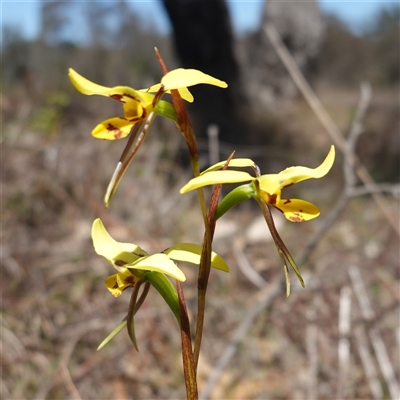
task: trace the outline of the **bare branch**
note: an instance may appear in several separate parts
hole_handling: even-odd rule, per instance
[[[376,355],[384,378],[387,384],[392,399],[396,399],[399,398],[400,392],[399,384],[397,382],[393,367],[389,357],[384,343],[377,327],[373,327],[369,332],[370,339]],[[361,311],[363,317],[366,321],[370,321],[375,318],[375,314],[361,275],[359,267],[351,265],[349,269],[349,273],[353,286]]]
[[[308,378],[307,399],[312,400],[318,399],[318,341],[317,343],[318,335],[318,327],[316,321],[317,319],[316,302],[317,299],[314,297],[312,306],[307,310],[307,318],[309,322],[307,326],[306,339],[307,353],[309,361],[309,365],[308,369],[309,371]]]
[[[360,356],[361,361],[363,365],[372,394],[375,400],[379,400],[383,398],[382,388],[379,379],[378,371],[377,371],[372,355],[370,354],[367,337],[362,327],[357,327],[355,331],[356,343],[357,348]]]
[[[356,177],[354,169],[355,161],[355,148],[357,141],[359,137],[363,132],[363,126],[362,124],[365,117],[368,106],[369,105],[372,93],[371,87],[368,82],[361,83],[361,93],[355,117],[351,126],[350,131],[348,137],[346,141],[346,145],[344,168],[344,173],[346,184],[346,186],[354,187],[356,184]]]
[[[233,250],[233,254],[239,267],[239,268],[246,277],[251,282],[260,289],[265,288],[268,284],[254,269],[249,262],[243,250],[244,244],[243,238],[238,238],[234,241]]]
[[[273,24],[269,22],[264,25],[264,32],[271,42],[280,58],[300,91],[334,142],[345,155],[346,151],[346,144],[344,136],[336,124],[330,116],[313,90],[304,77],[293,58],[282,41],[279,34]],[[392,214],[385,198],[379,191],[371,193],[374,199],[389,223],[400,238],[400,230],[397,221],[394,220]],[[365,167],[360,163],[359,158],[355,156],[351,161],[357,175],[364,185],[374,186],[375,182]]]
[[[339,329],[340,337],[338,345],[338,375],[339,379],[336,399],[340,400],[346,398],[346,382],[349,369],[350,355],[350,343],[349,339],[351,318],[351,288],[346,286],[342,288],[340,295],[339,312]]]

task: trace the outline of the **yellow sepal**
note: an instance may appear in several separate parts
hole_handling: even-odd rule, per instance
[[[163,252],[168,255],[168,257],[177,261],[184,261],[195,264],[199,265],[201,256],[202,248],[201,246],[196,244],[190,243],[181,243],[171,247]],[[227,272],[229,272],[229,268],[225,261],[216,253],[212,251],[211,258],[211,267]]]
[[[273,206],[282,211],[285,217],[292,222],[301,222],[310,220],[315,218],[319,216],[320,210],[314,204],[304,200],[298,199],[281,199],[277,204]]]
[[[113,140],[125,138],[127,136],[128,136],[134,124],[134,123],[125,118],[119,117],[115,117],[106,120],[102,122],[95,127],[92,132],[92,136],[98,139],[109,140]]]
[[[250,159],[246,158],[237,158],[239,159],[234,159],[230,160],[228,167],[228,168],[233,167],[238,167],[242,168],[247,167],[251,167],[255,165],[254,161]],[[201,173],[200,175],[203,175],[211,171],[215,171],[223,168],[228,160],[226,160],[217,163],[211,166]]]
[[[132,264],[125,266],[130,269],[151,271],[160,272],[172,277],[182,282],[183,282],[187,279],[184,274],[170,258],[166,254],[158,253],[153,255],[142,258]]]
[[[218,184],[231,183],[236,183],[254,180],[255,178],[249,174],[245,172],[237,171],[226,170],[222,171],[212,171],[194,178],[190,180],[187,184],[180,189],[180,193],[185,193],[198,188],[210,185]]]
[[[97,254],[104,257],[119,271],[126,271],[126,264],[132,264],[140,258],[148,255],[147,252],[135,244],[117,242],[108,233],[100,219],[96,219],[93,223],[92,228],[92,236],[94,248]]]
[[[163,84],[166,90],[185,88],[199,84],[207,84],[217,86],[222,88],[226,88],[228,86],[226,82],[222,81],[200,71],[199,70],[178,68],[167,73],[161,80],[161,84]]]
[[[307,179],[320,178],[327,174],[333,165],[335,157],[335,147],[332,145],[328,154],[324,161],[315,169],[301,166],[289,167],[277,174],[271,174],[263,175],[257,178],[260,184],[260,188],[271,194],[275,193],[284,188]]]

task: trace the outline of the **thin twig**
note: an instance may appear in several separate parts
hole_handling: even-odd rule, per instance
[[[348,196],[353,197],[365,195],[370,194],[377,192],[381,192],[381,193],[385,192],[391,194],[396,197],[400,197],[400,185],[398,184],[381,183],[373,186],[372,187],[368,185],[366,186],[356,187],[349,189],[348,193],[347,194]]]
[[[296,259],[299,266],[303,265],[308,259],[312,252],[325,234],[332,226],[334,224],[345,209],[349,201],[348,197],[345,191],[344,191],[336,203],[333,209],[329,213],[327,217],[321,222],[312,236],[308,241],[300,254]]]
[[[351,318],[351,288],[347,286],[342,288],[340,295],[339,312],[339,331],[340,337],[338,345],[338,385],[336,399],[341,400],[346,399],[346,382],[349,369],[350,353],[350,343],[349,339]]]
[[[313,90],[304,77],[290,53],[285,45],[282,41],[278,32],[272,23],[270,21],[264,25],[264,32],[269,39],[293,80],[318,118],[329,134],[334,142],[343,153],[346,153],[346,142],[344,136],[336,124],[330,116]],[[370,194],[377,204],[398,236],[400,236],[400,230],[397,222],[390,211],[390,207],[381,192],[377,191]],[[352,163],[357,175],[364,185],[374,186],[375,182],[365,167],[360,162],[358,157],[354,156]]]
[[[362,122],[367,110],[371,96],[368,84],[361,85],[361,91],[356,113],[350,129],[348,140],[345,145],[343,168],[343,174],[345,182],[345,187],[340,197],[333,208],[330,212],[327,218],[323,220],[312,237],[306,245],[303,251],[298,258],[298,264],[300,265],[304,264],[314,249],[321,239],[339,217],[346,207],[352,195],[356,182],[353,163],[355,148],[357,140],[363,131],[362,126]],[[372,187],[376,188],[377,184]]]
[[[238,344],[243,340],[258,314],[263,310],[267,310],[272,303],[283,291],[284,279],[279,279],[274,285],[270,285],[267,289],[262,291],[262,298],[255,304],[235,331],[229,343],[226,347],[222,355],[219,359],[210,377],[199,396],[199,400],[204,400],[209,398],[212,390],[219,379],[222,373],[230,362],[236,351]]]
[[[184,373],[187,397],[188,400],[195,400],[198,398],[198,394],[196,374],[196,369],[193,354],[191,341],[190,324],[185,301],[184,296],[180,282],[176,280],[176,286],[178,294],[179,302],[181,326],[181,336],[182,358]]]
[[[268,284],[254,269],[249,262],[243,250],[244,244],[243,238],[238,238],[234,241],[233,248],[233,254],[236,260],[237,264],[239,268],[249,281],[253,283],[257,287],[260,289],[264,288]]]
[[[356,344],[360,357],[373,397],[376,400],[381,400],[383,397],[382,388],[380,383],[378,374],[372,355],[370,354],[369,347],[366,335],[363,328],[359,326],[355,331]]]
[[[357,184],[357,179],[354,168],[356,151],[355,150],[356,144],[359,137],[363,132],[363,125],[362,123],[365,117],[370,101],[372,92],[370,84],[367,82],[363,82],[360,87],[361,91],[360,98],[354,119],[353,120],[346,142],[345,149],[345,155],[346,161],[344,164],[344,174],[347,187],[353,187]]]
[[[389,357],[384,343],[377,327],[375,327],[369,330],[369,336],[384,378],[387,384],[392,399],[396,399],[400,398],[400,390],[398,382],[397,382],[393,367]],[[353,288],[356,294],[363,318],[367,321],[372,321],[375,317],[375,312],[374,312],[363,281],[359,268],[352,264],[349,269],[349,273],[353,286]]]
[[[307,399],[312,400],[318,399],[318,345],[317,341],[318,337],[318,328],[316,322],[317,318],[316,305],[316,299],[315,297],[313,303],[307,311],[307,318],[309,322],[307,326],[306,336],[307,356],[308,354],[309,364],[308,370],[309,372],[308,376],[307,395]]]
[[[72,398],[72,399],[77,400],[82,400],[78,391],[72,380],[68,367],[65,366],[62,370],[62,374],[64,379],[65,384],[69,391]]]
[[[275,298],[284,292],[285,279],[283,275],[282,278],[273,285],[266,286],[261,292],[265,296],[250,309],[246,317],[237,328],[230,343],[226,347],[210,376],[200,396],[200,399],[207,399],[211,393],[214,386],[218,381],[220,376],[235,354],[237,346],[244,338],[249,328],[259,312],[268,308]],[[330,213],[323,221],[297,258],[297,264],[301,265],[305,263],[313,250],[317,245],[325,234],[332,226],[344,210],[349,201],[352,185],[351,179],[347,179],[344,171],[345,177],[345,188]],[[368,103],[365,96],[365,91],[361,93],[360,103],[357,110],[361,110],[363,117]],[[344,164],[349,163],[350,151],[344,151]],[[362,119],[357,113],[355,120],[357,124],[354,121],[352,126],[359,126]],[[353,127],[352,132],[351,137],[357,133]],[[349,146],[350,149],[354,149],[354,146]],[[359,137],[359,133],[355,136]],[[343,169],[346,168],[343,164]]]

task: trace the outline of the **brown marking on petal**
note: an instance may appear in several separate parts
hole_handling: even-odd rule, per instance
[[[283,189],[291,186],[295,184],[293,183],[291,183],[283,187]]]
[[[129,94],[124,93],[124,96],[134,100],[137,100],[138,101],[135,97]]]
[[[128,263],[122,260],[117,260],[113,263],[117,266],[121,266],[120,267],[125,265]]]
[[[282,204],[288,204],[292,202],[290,201],[292,200],[288,199]]]
[[[131,275],[129,276],[128,276],[124,278],[124,283],[126,284],[130,284],[128,285],[134,286],[135,282],[135,277]]]
[[[118,287],[118,283],[116,282],[112,288],[115,289],[119,288]]]
[[[108,131],[114,134],[114,138],[116,139],[120,139],[122,137],[123,133],[123,131],[110,123],[109,122],[106,128],[107,130]]]
[[[110,97],[116,100],[122,102],[120,103],[125,103],[125,101],[122,101],[123,95],[117,94],[113,94],[111,95],[110,96]]]
[[[275,205],[276,203],[277,194],[272,194],[274,195],[268,195],[269,199],[268,198],[268,203],[272,205]]]
[[[292,213],[295,215],[289,217],[288,219],[293,222],[303,222],[304,220],[304,219],[299,213],[295,212],[296,213]]]
[[[144,254],[132,252],[132,254],[133,254],[141,258],[141,257],[145,257],[147,255]]]

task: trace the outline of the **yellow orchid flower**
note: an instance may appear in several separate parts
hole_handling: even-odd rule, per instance
[[[135,244],[119,242],[113,239],[109,234],[100,219],[96,219],[92,226],[92,238],[96,253],[106,258],[118,272],[108,277],[105,281],[105,285],[115,297],[119,297],[126,288],[133,287],[127,316],[107,337],[100,345],[98,349],[102,348],[110,341],[126,326],[130,337],[136,349],[138,349],[135,334],[134,316],[141,306],[147,295],[151,286],[157,290],[171,310],[180,325],[180,309],[178,295],[174,285],[167,279],[166,275],[183,282],[187,279],[184,274],[172,260],[199,264],[202,250],[201,246],[189,243],[182,243],[171,247],[160,253],[150,255],[140,247]],[[211,258],[211,266],[229,273],[229,268],[223,259],[213,252]],[[138,295],[141,287],[143,290],[139,299]]]
[[[309,220],[317,217],[320,213],[319,209],[313,204],[307,201],[299,199],[282,199],[281,194],[283,189],[304,180],[314,178],[320,178],[326,175],[332,167],[335,157],[335,151],[334,146],[331,146],[329,153],[321,165],[314,169],[300,166],[290,167],[277,174],[268,174],[254,177],[246,172],[228,170],[218,171],[225,165],[226,161],[223,161],[214,165],[206,170],[199,176],[190,180],[179,192],[184,193],[204,186],[225,183],[236,183],[250,181],[252,182],[251,189],[247,191],[248,197],[256,197],[259,199],[281,211],[287,219],[293,222],[300,222]],[[252,167],[256,169],[255,163],[250,159],[232,159],[229,164],[229,167]]]
[[[86,95],[98,95],[112,98],[122,103],[124,112],[124,117],[114,117],[106,120],[97,125],[92,132],[93,136],[100,139],[111,140],[120,139],[127,136],[135,124],[146,119],[152,111],[176,120],[174,108],[167,102],[156,100],[154,94],[160,91],[167,93],[174,89],[178,90],[182,98],[189,102],[193,102],[193,97],[187,88],[199,84],[208,84],[224,88],[228,87],[226,83],[200,71],[192,69],[176,69],[164,75],[159,84],[154,85],[147,89],[136,90],[127,86],[105,87],[94,83],[78,74],[74,69],[70,68],[69,73],[70,80],[78,91]]]
[[[258,168],[251,159],[231,159],[228,167],[240,168],[245,167],[252,167],[256,174],[256,178],[243,171],[220,170],[225,165],[226,161],[215,164],[196,177],[191,180],[181,189],[181,194],[208,185],[227,183],[252,182],[235,188],[222,199],[218,206],[216,213],[216,220],[230,209],[239,203],[250,198],[257,199],[274,241],[283,266],[286,282],[286,296],[290,295],[290,280],[288,264],[292,267],[303,287],[304,283],[299,270],[293,258],[276,230],[268,205],[275,207],[283,213],[287,219],[293,222],[300,222],[316,218],[320,213],[319,209],[313,204],[300,199],[282,199],[281,193],[284,188],[307,179],[320,178],[326,175],[332,167],[335,156],[335,148],[331,146],[329,153],[321,165],[314,169],[300,166],[288,168],[277,174],[260,175]]]
[[[96,219],[93,223],[92,230],[92,236],[94,247],[96,253],[106,258],[118,272],[108,277],[105,281],[106,286],[112,294],[116,297],[120,296],[125,289],[129,287],[133,287],[139,280],[142,280],[147,271],[151,271],[161,273],[169,276],[182,282],[186,280],[185,275],[172,260],[181,261],[185,261],[194,264],[200,264],[201,246],[189,243],[182,243],[171,247],[160,253],[150,255],[144,250],[135,244],[118,242],[110,236],[100,219]],[[213,252],[212,255],[212,267],[229,273],[229,268],[225,262],[220,256]]]

